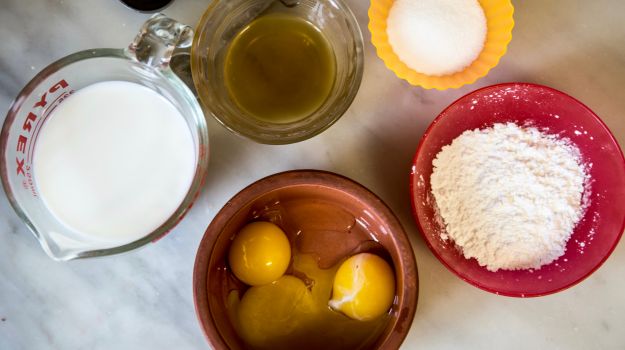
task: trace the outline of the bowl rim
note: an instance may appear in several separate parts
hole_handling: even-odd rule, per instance
[[[270,191],[292,186],[309,185],[321,186],[341,191],[351,195],[363,195],[356,198],[365,203],[370,204],[376,208],[376,213],[392,230],[393,241],[397,243],[399,260],[400,265],[394,268],[399,271],[403,271],[403,277],[396,276],[398,285],[402,286],[403,298],[398,299],[398,315],[393,326],[401,325],[402,332],[390,331],[379,345],[379,349],[396,349],[402,344],[408,334],[416,312],[418,301],[419,282],[417,264],[413,249],[408,236],[399,219],[386,204],[377,195],[361,184],[349,178],[329,171],[308,169],[299,169],[281,172],[264,177],[248,185],[233,196],[217,213],[207,228],[197,249],[192,278],[193,284],[193,299],[196,315],[203,333],[211,346],[225,349],[229,348],[223,336],[215,326],[215,321],[210,311],[208,300],[207,280],[210,257],[213,253],[214,246],[224,227],[241,207],[257,199]],[[288,178],[288,184],[282,183],[274,183],[276,178]],[[414,275],[414,287],[408,282]],[[214,328],[208,328],[204,325],[209,324]]]
[[[563,286],[551,289],[544,292],[532,293],[516,293],[502,292],[482,284],[478,281],[470,279],[462,275],[441,257],[438,252],[433,246],[425,233],[417,213],[414,193],[416,188],[415,173],[416,163],[420,155],[426,139],[430,132],[436,125],[440,119],[447,115],[447,111],[464,99],[479,92],[489,89],[500,89],[513,86],[522,86],[534,89],[543,89],[570,99],[574,102],[578,103],[582,108],[588,111],[607,133],[612,143],[616,145],[619,152],[621,165],[625,170],[625,157],[623,152],[613,134],[603,120],[587,106],[583,103],[570,95],[559,90],[540,84],[525,82],[505,82],[486,86],[472,91],[460,97],[442,110],[426,129],[418,145],[412,161],[409,183],[409,191],[413,219],[417,225],[421,236],[434,256],[450,271],[464,281],[482,290],[498,295],[522,298],[546,296],[552,294],[568,289],[578,284],[590,276],[603,265],[618,245],[625,229],[625,216],[619,232],[614,243],[602,259],[591,269],[587,273],[575,280]]]

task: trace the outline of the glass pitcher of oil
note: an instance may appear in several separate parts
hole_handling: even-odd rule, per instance
[[[325,130],[343,115],[355,97],[361,82],[364,64],[362,35],[356,20],[348,7],[340,0],[216,0],[209,7],[199,22],[191,51],[191,67],[193,79],[202,104],[229,130],[258,142],[272,144],[285,144],[305,140]]]

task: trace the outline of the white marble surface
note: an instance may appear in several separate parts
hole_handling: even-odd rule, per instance
[[[508,53],[488,77],[456,91],[429,91],[407,85],[386,69],[373,50],[366,27],[368,0],[348,0],[357,16],[366,38],[366,66],[363,82],[354,104],[340,121],[323,134],[308,141],[288,146],[263,146],[236,137],[210,120],[211,162],[207,180],[198,201],[180,225],[160,242],[130,253],[112,257],[59,263],[50,260],[10,207],[4,196],[0,196],[0,349],[200,349],[208,347],[195,318],[192,299],[191,278],[195,252],[206,226],[225,201],[247,184],[266,175],[289,169],[310,168],[330,170],[357,180],[382,197],[399,216],[411,238],[419,268],[420,295],[417,313],[403,348],[466,349],[506,348],[511,349],[625,349],[625,246],[622,242],[607,262],[593,276],[573,288],[551,296],[527,300],[502,297],[478,290],[455,277],[434,258],[420,237],[411,216],[407,183],[411,160],[424,129],[441,110],[458,97],[481,86],[507,81],[527,81],[549,85],[576,96],[601,116],[615,134],[621,145],[625,145],[625,27],[623,23],[625,1],[617,0],[533,0],[515,1],[517,23]],[[13,97],[34,74],[50,62],[72,52],[93,47],[125,47],[147,15],[132,12],[115,0],[0,0],[0,32],[4,41],[0,50],[0,111],[6,111]],[[187,23],[195,23],[209,1],[177,0],[164,13]]]

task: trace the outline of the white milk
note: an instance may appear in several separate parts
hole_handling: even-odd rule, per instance
[[[184,199],[192,181],[196,166],[196,154],[191,132],[183,116],[168,100],[153,90],[135,83],[116,81],[110,81],[93,84],[77,91],[55,109],[43,126],[35,146],[33,161],[34,176],[41,197],[51,212],[68,227],[78,233],[100,241],[120,243],[130,242],[147,235],[167,220]]]

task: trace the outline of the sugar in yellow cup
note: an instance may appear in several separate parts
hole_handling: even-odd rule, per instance
[[[369,29],[372,36],[371,40],[377,51],[378,56],[384,61],[385,65],[399,77],[414,85],[429,89],[444,90],[450,88],[458,88],[466,84],[471,84],[488,73],[490,69],[496,66],[501,58],[506,52],[508,43],[512,40],[512,30],[514,26],[513,14],[514,10],[511,0],[479,0],[487,21],[487,34],[483,49],[477,58],[467,67],[461,71],[452,74],[437,76],[427,75],[413,70],[400,60],[388,41],[387,28],[387,16],[395,0],[371,0],[369,11]]]

